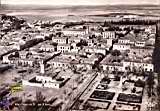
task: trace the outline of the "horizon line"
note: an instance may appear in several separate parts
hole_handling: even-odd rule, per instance
[[[1,6],[4,5],[18,6],[27,6],[31,5],[40,6],[160,6],[160,4],[99,4],[95,5],[91,4],[85,4],[87,5],[83,4],[84,5],[80,4],[81,5],[74,4],[70,5],[64,4],[55,5],[51,4],[5,4],[1,3]]]

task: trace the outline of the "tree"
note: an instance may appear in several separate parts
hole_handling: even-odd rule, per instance
[[[83,29],[87,29],[87,27],[85,26],[83,26]]]
[[[118,50],[114,50],[110,53],[114,56],[120,56],[121,54],[122,53]]]
[[[151,97],[154,92],[153,90],[154,82],[154,74],[150,72],[146,82],[147,82],[148,88],[147,92],[148,90],[148,96]]]
[[[158,98],[157,103],[158,101],[157,105],[158,103],[158,108],[159,110],[157,111],[160,111],[160,74],[158,74],[158,79],[157,92]]]

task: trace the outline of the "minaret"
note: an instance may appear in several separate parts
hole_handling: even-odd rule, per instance
[[[160,37],[160,20],[158,20],[156,27],[156,37]]]
[[[43,74],[45,73],[45,69],[43,60],[39,62],[40,66],[40,73]]]
[[[89,34],[90,33],[89,26],[86,26],[86,34]]]

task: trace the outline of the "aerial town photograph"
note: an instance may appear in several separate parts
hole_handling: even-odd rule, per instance
[[[0,0],[0,111],[160,111],[160,0]]]

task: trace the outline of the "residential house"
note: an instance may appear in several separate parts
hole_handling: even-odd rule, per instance
[[[129,44],[119,43],[115,43],[113,46],[113,50],[118,50],[123,51],[130,50],[130,45]]]
[[[110,39],[116,39],[116,35],[114,31],[104,31],[106,32],[102,32],[102,34],[103,38]]]
[[[68,44],[68,37],[53,37],[52,40],[54,42],[60,44]]]
[[[70,52],[71,50],[71,46],[68,44],[58,44],[57,47],[57,51],[60,52],[65,53],[66,52]]]
[[[66,29],[68,30],[63,30],[62,33],[66,36],[83,36],[89,33],[88,32],[86,29]]]
[[[43,44],[40,48],[40,50],[45,51],[47,51],[54,52],[56,47],[52,45],[47,44]]]
[[[63,77],[55,78],[43,76],[38,76],[34,77],[29,80],[22,80],[22,85],[32,86],[36,87],[40,87],[53,88],[59,89],[60,88],[66,83],[69,78]]]

